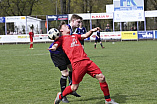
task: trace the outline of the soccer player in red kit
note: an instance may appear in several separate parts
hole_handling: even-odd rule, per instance
[[[86,73],[90,75],[91,77],[96,78],[99,80],[100,86],[102,91],[103,91],[105,99],[105,103],[108,104],[119,104],[111,100],[108,86],[105,80],[105,76],[102,73],[99,67],[91,60],[89,58],[86,53],[85,53],[83,48],[79,40],[82,40],[89,37],[94,32],[101,29],[99,27],[92,29],[88,32],[86,34],[80,35],[75,34],[71,35],[70,34],[70,30],[66,24],[65,22],[61,22],[60,26],[59,27],[59,31],[60,31],[62,35],[54,44],[49,50],[55,51],[58,48],[56,47],[62,46],[62,48],[67,55],[69,59],[71,62],[73,70],[72,75],[72,85],[65,88],[65,89],[61,94],[60,92],[58,93],[56,98],[54,102],[54,104],[59,104],[62,98],[67,95],[78,89],[79,85],[83,78]]]
[[[32,28],[30,33],[29,31],[30,43],[30,49],[33,49],[33,39],[34,35],[33,30]]]

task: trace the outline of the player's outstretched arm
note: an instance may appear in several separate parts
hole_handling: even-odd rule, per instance
[[[57,49],[58,45],[59,44],[55,44],[50,48],[47,50],[55,51]]]
[[[94,28],[89,31],[85,34],[82,34],[81,37],[83,39],[87,38],[91,36],[93,32],[96,32],[98,30],[102,30],[98,27]]]

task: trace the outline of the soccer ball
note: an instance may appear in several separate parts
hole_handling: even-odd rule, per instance
[[[59,31],[55,28],[53,28],[49,30],[48,33],[48,38],[52,40],[55,40],[59,38]]]

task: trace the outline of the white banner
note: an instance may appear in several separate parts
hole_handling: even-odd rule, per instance
[[[113,13],[114,11],[114,5],[112,4],[108,5],[106,5],[106,13]]]
[[[15,35],[0,35],[0,42],[16,42],[17,40],[17,36]]]
[[[145,17],[157,17],[157,10],[153,10],[151,11],[145,11]]]
[[[82,17],[84,21],[85,20],[90,20],[91,17],[92,21],[94,19],[113,19],[113,13],[86,13],[82,14],[76,14]],[[73,14],[69,14],[69,17],[68,15],[69,21],[70,19]]]
[[[113,13],[91,13],[91,19],[113,19]]]
[[[16,42],[14,43],[23,42],[30,42],[30,40],[29,35],[0,35],[0,43],[11,43]],[[33,40],[33,42],[41,42],[52,41],[53,43],[53,40],[48,39],[48,35],[46,34],[35,34]]]
[[[26,22],[26,16],[8,16],[10,17],[6,17],[6,23],[13,22]]]
[[[125,22],[138,21],[144,21],[144,11],[138,10],[134,11],[118,11],[114,12],[114,22]]]
[[[117,39],[121,39],[121,32],[100,32],[101,41],[102,40],[106,40]],[[95,40],[95,38],[97,34],[97,32],[95,32],[90,36],[90,40]]]

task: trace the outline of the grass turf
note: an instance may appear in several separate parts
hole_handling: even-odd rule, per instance
[[[85,51],[90,58],[99,66],[105,76],[109,86],[111,97],[113,99],[117,102],[121,104],[156,104],[157,102],[157,65],[157,52],[156,41],[126,41],[122,42],[116,42],[113,44],[110,42],[102,42],[105,47],[103,50],[98,43],[97,45],[97,49],[94,49],[94,42],[85,42]],[[48,50],[45,50],[49,47],[50,43],[35,43],[34,46],[34,50],[29,50],[29,44],[8,44],[0,45],[0,104],[52,104],[57,94],[60,90],[59,80],[61,75],[59,69],[55,68],[50,58]],[[103,94],[100,89],[99,84],[97,80],[92,78],[86,74],[77,91],[81,96],[79,99],[71,95],[66,96],[70,102],[69,104],[104,104],[104,99]]]

